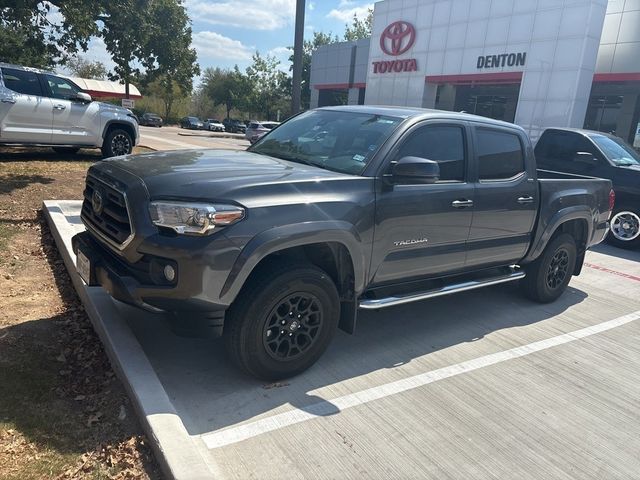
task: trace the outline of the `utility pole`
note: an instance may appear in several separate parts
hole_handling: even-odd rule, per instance
[[[296,0],[296,10],[295,33],[294,47],[292,99],[292,114],[297,114],[301,109],[301,87],[303,66],[302,63],[303,57],[304,35],[305,5],[305,0]]]

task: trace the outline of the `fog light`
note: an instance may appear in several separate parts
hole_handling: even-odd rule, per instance
[[[166,265],[163,270],[164,274],[165,277],[167,281],[172,282],[175,280],[176,276],[176,272],[174,267],[170,265]]]

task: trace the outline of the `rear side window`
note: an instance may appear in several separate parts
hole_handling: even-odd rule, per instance
[[[412,132],[400,147],[398,159],[408,156],[412,156],[437,161],[440,168],[440,181],[465,181],[465,139],[462,127],[450,125],[426,125]]]
[[[477,128],[477,147],[479,166],[479,180],[508,180],[524,172],[525,171],[524,154],[520,138],[516,134],[484,128]]]
[[[42,96],[42,89],[37,74],[27,71],[17,70],[9,68],[2,68],[2,70],[4,85],[9,89],[17,93],[38,96]]]
[[[582,135],[570,132],[561,132],[550,130],[543,134],[535,148],[535,154],[548,162],[561,162],[561,163],[574,161],[578,152],[586,152],[598,156],[596,150],[591,143]]]

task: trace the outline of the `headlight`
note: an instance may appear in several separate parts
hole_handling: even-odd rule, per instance
[[[245,210],[239,206],[229,205],[159,201],[150,203],[150,212],[153,223],[157,226],[170,228],[181,234],[206,235],[210,233],[218,226],[230,225],[244,218]]]

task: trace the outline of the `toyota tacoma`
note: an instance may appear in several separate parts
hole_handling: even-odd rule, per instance
[[[550,302],[561,296],[572,276],[580,274],[586,250],[605,236],[614,199],[610,181],[537,170],[532,145],[524,130],[518,126],[472,115],[410,108],[354,106],[316,109],[297,115],[268,133],[246,151],[198,150],[126,156],[93,165],[88,172],[81,217],[87,230],[73,238],[78,270],[87,285],[100,285],[114,298],[150,311],[168,313],[177,332],[223,336],[230,359],[245,372],[263,379],[277,379],[299,374],[318,360],[338,328],[353,334],[359,309],[379,309],[506,282],[519,281],[526,296],[538,302]]]

